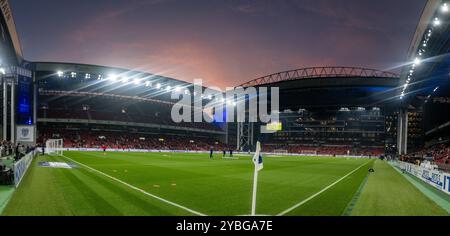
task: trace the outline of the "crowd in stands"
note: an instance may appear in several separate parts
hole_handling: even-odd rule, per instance
[[[306,154],[329,155],[338,155],[371,156],[379,156],[384,154],[384,149],[381,147],[359,148],[355,148],[350,145],[345,145],[341,146],[337,145],[323,145],[319,146],[311,145],[306,146],[305,144],[292,144],[288,145],[284,144],[265,144],[263,149],[267,152],[275,152],[284,151],[289,153]]]
[[[0,140],[0,157],[4,157],[13,156],[16,161],[23,157],[25,155],[34,150],[34,147],[32,147],[28,145],[24,145],[19,143],[15,144],[5,140]]]
[[[57,129],[48,129],[40,133],[38,143],[43,144],[46,140],[58,138],[64,140],[64,147],[69,148],[100,148],[105,146],[109,149],[138,149],[161,150],[176,150],[199,151],[206,151],[212,148],[216,150],[224,150],[228,148],[226,145],[215,139],[206,137],[190,137],[174,135],[155,135],[123,132],[91,131],[84,131]]]
[[[424,160],[429,160],[436,164],[450,164],[450,143],[440,143],[422,149],[418,151],[411,153],[410,154],[401,156],[400,159],[403,161],[414,163],[419,163]]]
[[[64,139],[64,147],[69,148],[100,148],[105,145],[109,149],[141,149],[164,150],[208,151],[212,147],[216,150],[228,150],[231,148],[216,139],[206,136],[200,137],[177,135],[161,135],[126,132],[96,131],[92,131],[74,130],[61,128],[59,129],[47,129],[40,131],[38,143],[42,144],[49,139]],[[369,148],[357,149],[350,146],[319,146],[321,147],[298,145],[274,144],[263,144],[263,152],[275,152],[284,151],[288,153],[327,155],[350,155],[379,156],[385,153],[383,148]]]
[[[0,144],[0,157],[3,157],[8,156],[12,154],[14,149],[14,145],[10,142],[5,140],[2,140]]]

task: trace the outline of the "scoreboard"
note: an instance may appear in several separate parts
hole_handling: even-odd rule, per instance
[[[270,131],[282,131],[283,127],[281,122],[273,122],[268,124],[267,125],[267,130]]]
[[[273,134],[283,130],[283,126],[281,122],[272,122],[265,125],[261,125],[260,127],[261,129],[261,134]]]

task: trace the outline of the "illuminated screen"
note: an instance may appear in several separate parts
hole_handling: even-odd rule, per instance
[[[32,125],[33,123],[33,85],[32,78],[27,77],[25,76],[19,75],[18,82],[18,95],[17,100],[18,98],[17,111],[17,124],[26,125]]]
[[[274,122],[267,124],[267,130],[272,131],[281,131],[282,129],[282,123],[280,122]]]

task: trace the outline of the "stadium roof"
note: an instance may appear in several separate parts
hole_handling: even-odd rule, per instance
[[[401,74],[401,78],[399,86],[400,89],[398,97],[403,100],[403,104],[406,106],[412,105],[417,106],[424,102],[416,100],[418,96],[432,96],[440,86],[448,82],[450,63],[450,55],[449,57],[450,44],[449,40],[450,36],[449,18],[450,14],[449,7],[450,1],[429,0],[423,11],[423,13],[415,33],[408,52],[407,59],[408,63],[404,66]]]
[[[281,72],[261,77],[240,85],[242,87],[258,86],[263,85],[278,83],[288,81],[307,79],[322,78],[387,78],[398,79],[400,76],[394,73],[365,68],[355,67],[313,67],[309,68],[305,68]]]
[[[23,59],[22,49],[18,34],[17,33],[15,24],[10,7],[8,0],[0,0],[0,9],[1,15],[0,20],[2,39],[4,39],[0,43],[0,50],[2,57],[0,60],[0,65],[7,66],[14,66],[22,63]]]
[[[56,62],[33,62],[35,72],[36,71],[45,71],[57,73],[58,71],[65,72],[76,72],[96,74],[100,74],[106,76],[109,74],[115,74],[119,75],[124,76],[128,74],[139,75],[142,77],[156,77],[160,79],[168,80],[182,84],[188,84],[188,82],[175,79],[150,73],[137,70],[132,70],[123,68],[113,67],[98,65],[84,64],[78,63]]]

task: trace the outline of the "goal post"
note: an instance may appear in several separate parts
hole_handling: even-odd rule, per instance
[[[281,154],[285,155],[289,153],[288,150],[284,149],[275,149],[274,148],[273,153],[277,154]]]
[[[301,150],[301,154],[304,155],[308,155],[315,156],[317,155],[317,151],[313,150]]]
[[[63,139],[50,139],[46,141],[45,149],[45,153],[49,155],[53,155],[62,156],[63,154]]]

